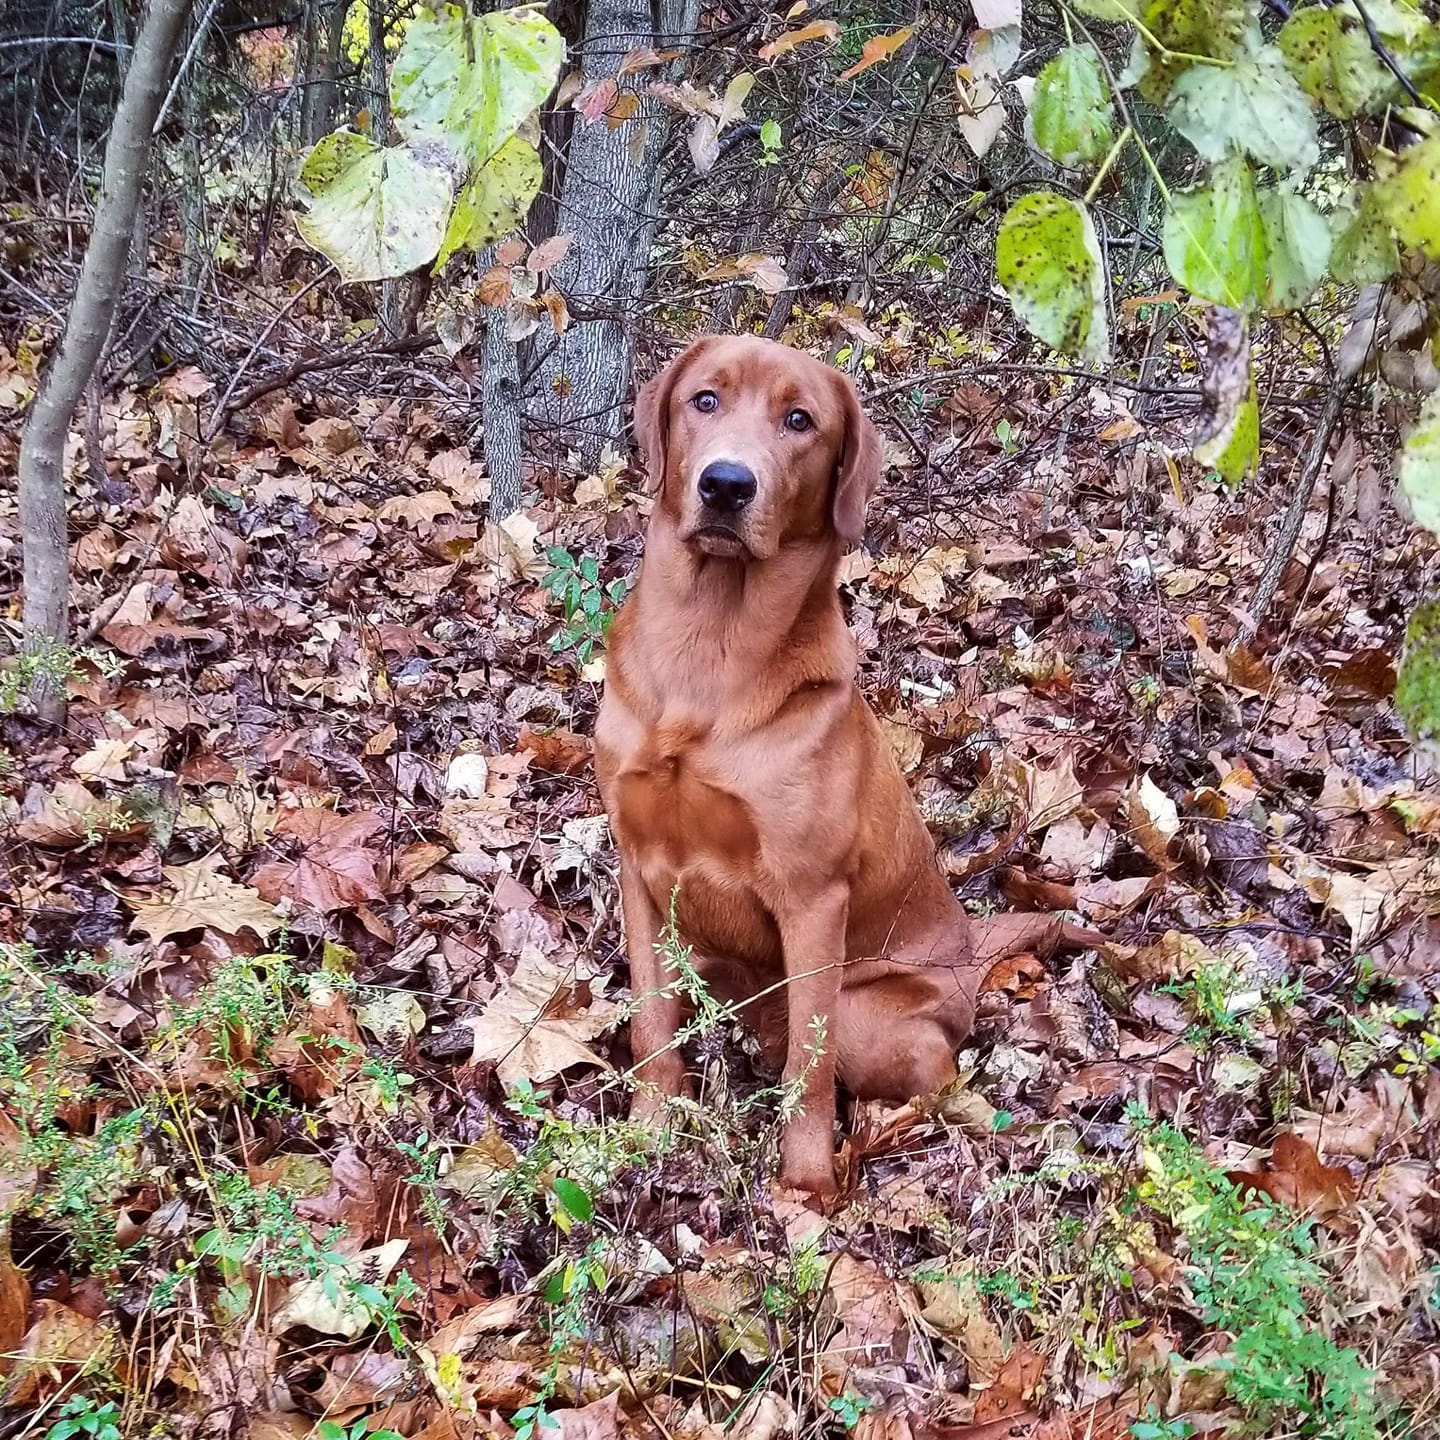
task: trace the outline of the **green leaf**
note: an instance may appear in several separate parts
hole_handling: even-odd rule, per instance
[[[1410,735],[1417,740],[1431,740],[1440,735],[1440,600],[1430,599],[1418,605],[1407,623],[1405,645],[1394,694],[1395,707]]]
[[[1378,205],[1405,245],[1420,251],[1433,260],[1440,260],[1440,130],[1405,150],[1394,173],[1373,186]]]
[[[1398,249],[1390,223],[1377,201],[1372,187],[1365,187],[1357,204],[1352,203],[1336,209],[1331,218],[1334,239],[1330,259],[1330,269],[1335,278],[1343,283],[1363,286],[1384,281],[1396,271],[1399,260]]]
[[[1398,477],[1401,488],[1408,498],[1415,523],[1440,536],[1440,391],[1428,397],[1416,425],[1404,441],[1398,462]]]
[[[1164,49],[1158,52],[1143,37],[1137,36],[1137,54],[1132,56],[1131,69],[1143,97],[1155,104],[1163,103],[1175,79],[1195,63],[1186,57],[1195,54],[1228,61],[1238,57],[1245,37],[1249,15],[1245,0],[1149,0],[1142,17],[1146,29]]]
[[[782,132],[780,124],[772,118],[762,123],[760,130],[760,136],[762,147],[768,151],[778,151],[782,142]]]
[[[1350,119],[1366,111],[1389,90],[1394,80],[1374,53],[1360,17],[1349,4],[1330,6],[1315,4],[1293,12],[1280,31],[1276,43],[1303,90],[1339,119]]]
[[[562,1176],[554,1179],[552,1187],[557,1200],[570,1217],[579,1222],[586,1223],[593,1219],[594,1211],[593,1202],[588,1192],[576,1182]]]
[[[1324,276],[1329,262],[1332,239],[1328,220],[1309,199],[1288,190],[1263,189],[1258,196],[1268,258],[1267,284],[1264,301],[1265,308],[1287,310],[1298,308],[1309,298]]]
[[[392,111],[396,124],[416,151],[446,163],[459,175],[485,165],[511,139],[554,87],[564,54],[564,42],[557,29],[536,9],[516,9],[469,19],[459,6],[447,4],[434,13],[421,6],[410,24],[393,68],[390,84]]]
[[[1192,455],[1200,465],[1217,471],[1228,484],[1235,485],[1257,470],[1259,459],[1259,420],[1257,395],[1252,378],[1247,395],[1236,407],[1232,414],[1205,440],[1193,447]]]
[[[1176,79],[1169,93],[1167,117],[1206,160],[1217,161],[1232,153],[1249,153],[1256,161],[1284,170],[1314,166],[1320,154],[1316,126],[1307,96],[1285,67],[1283,57],[1274,46],[1262,45],[1227,68],[1194,66]]]
[[[457,249],[477,250],[518,227],[539,190],[544,175],[539,153],[530,142],[517,136],[509,141],[475,175],[460,192],[437,259],[436,270],[440,269]]]
[[[1163,237],[1165,259],[1175,280],[1196,296],[1231,308],[1248,310],[1258,304],[1267,286],[1265,232],[1251,172],[1245,160],[1236,158],[1215,166],[1209,184],[1173,195],[1172,206],[1165,219]]]
[[[1091,44],[1069,45],[1039,72],[1029,112],[1032,133],[1037,146],[1064,167],[1100,161],[1113,144],[1113,104],[1098,53]]]
[[[1048,190],[1024,196],[1010,207],[1001,225],[997,241],[997,275],[1021,321],[1042,341],[1064,354],[1100,363],[1109,358],[1109,350],[1105,311],[1104,272],[1093,225],[1083,205]]]
[[[1132,22],[1139,16],[1142,0],[1072,0],[1073,9],[1084,15],[1103,21],[1114,22]]]
[[[435,257],[451,210],[452,182],[445,169],[426,164],[404,147],[382,149],[365,137],[343,129],[325,137],[308,152],[298,180],[309,196],[309,209],[296,221],[303,239],[330,258],[345,281],[365,281],[402,276]]]

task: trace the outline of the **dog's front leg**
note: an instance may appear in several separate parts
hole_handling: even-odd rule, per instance
[[[781,1180],[786,1184],[818,1194],[834,1193],[834,1132],[838,1006],[848,910],[848,888],[840,884],[822,893],[779,919],[787,985],[787,1055],[783,1078],[787,1088],[798,1084],[801,1110],[787,1121],[782,1140]]]
[[[621,855],[621,896],[632,991],[639,1005],[631,1024],[631,1046],[640,1087],[631,1099],[630,1118],[645,1121],[658,1112],[666,1098],[681,1094],[685,1087],[684,1062],[674,1043],[681,1018],[681,1003],[658,950],[662,918],[636,866]]]

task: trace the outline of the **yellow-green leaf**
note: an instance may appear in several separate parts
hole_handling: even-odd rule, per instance
[[[1244,159],[1234,158],[1214,167],[1209,184],[1175,194],[1164,224],[1163,237],[1165,259],[1174,278],[1195,296],[1232,308],[1247,310],[1259,303],[1267,287],[1265,232],[1251,172]]]
[[[303,239],[330,258],[345,281],[370,281],[401,276],[434,258],[451,212],[452,182],[447,169],[424,162],[406,147],[379,148],[364,136],[342,130],[325,137],[307,154],[298,179],[308,198],[308,210],[296,221]]]
[[[1305,197],[1288,190],[1263,189],[1258,196],[1268,260],[1264,305],[1271,309],[1295,309],[1306,302],[1319,284],[1326,271],[1331,251],[1331,230],[1327,218]]]
[[[1404,151],[1393,174],[1375,185],[1374,190],[1378,205],[1405,245],[1420,251],[1433,260],[1440,260],[1440,130]]]
[[[517,136],[508,141],[475,175],[460,192],[440,249],[436,268],[442,267],[454,251],[461,248],[476,250],[515,229],[523,219],[540,187],[543,175],[540,157],[532,143]]]
[[[1020,320],[1040,339],[1062,353],[1098,363],[1108,359],[1109,349],[1104,296],[1104,267],[1089,212],[1079,203],[1054,192],[1035,192],[1016,201],[1004,217],[997,239],[997,274]]]
[[[1294,11],[1281,30],[1276,41],[1290,69],[1303,89],[1339,119],[1350,119],[1368,110],[1392,86],[1391,76],[1373,50],[1361,19],[1350,3],[1329,6],[1316,3]]]
[[[1406,438],[1401,450],[1398,467],[1399,483],[1409,502],[1414,521],[1440,537],[1440,391],[1430,396],[1423,408],[1416,425]]]
[[[1113,143],[1113,103],[1098,53],[1091,44],[1069,45],[1042,69],[1037,79],[1029,113],[1031,132],[1037,146],[1061,165],[1070,166],[1101,161]]]
[[[564,42],[557,29],[536,9],[515,9],[471,18],[459,6],[448,4],[433,12],[421,6],[408,28],[390,80],[392,112],[399,130],[420,154],[432,151],[460,175],[482,166],[506,144],[554,87],[564,54]]]

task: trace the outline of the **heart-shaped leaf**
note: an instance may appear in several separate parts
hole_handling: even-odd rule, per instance
[[[323,138],[308,154],[298,178],[309,199],[308,211],[296,221],[303,239],[330,258],[345,281],[370,281],[400,276],[430,261],[439,247],[451,211],[452,181],[447,169],[426,163],[405,147],[380,148],[364,136],[341,130]]]
[[[471,18],[457,5],[448,4],[433,12],[421,6],[409,26],[392,71],[390,84],[392,112],[398,128],[419,154],[432,152],[460,175],[482,166],[506,144],[555,86],[565,46],[557,29],[536,9],[517,9]]]
[[[1294,309],[1305,303],[1323,278],[1329,261],[1332,237],[1328,220],[1309,199],[1288,190],[1264,189],[1258,195],[1264,229],[1268,264],[1265,306],[1272,309]]]
[[[460,192],[440,249],[437,266],[442,266],[454,251],[461,248],[476,250],[516,228],[522,221],[541,185],[543,174],[539,153],[529,141],[517,136],[509,140],[473,177]]]
[[[1113,144],[1113,104],[1099,56],[1092,45],[1069,45],[1043,68],[1037,80],[1029,112],[1032,135],[1037,146],[1062,166],[1099,162]]]
[[[1108,359],[1109,349],[1105,310],[1104,269],[1093,225],[1084,205],[1054,192],[1035,192],[1013,203],[1002,222],[997,240],[997,275],[1021,321],[1039,338],[1061,353],[1100,363]]]
[[[1165,259],[1174,278],[1194,295],[1231,308],[1252,309],[1265,293],[1267,283],[1265,233],[1251,170],[1243,159],[1235,158],[1216,166],[1208,184],[1174,195],[1164,223],[1163,240]]]

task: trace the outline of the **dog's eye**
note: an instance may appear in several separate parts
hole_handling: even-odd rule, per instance
[[[812,428],[813,422],[812,418],[805,410],[797,408],[789,411],[785,418],[785,425],[791,431],[797,433],[803,433]]]
[[[698,393],[692,398],[691,403],[701,413],[710,414],[717,410],[719,405],[719,397],[715,392],[707,390]]]

